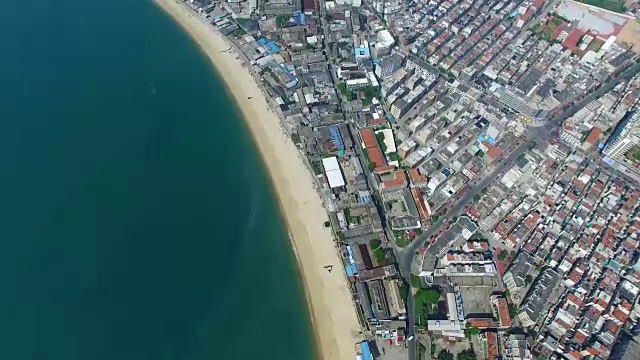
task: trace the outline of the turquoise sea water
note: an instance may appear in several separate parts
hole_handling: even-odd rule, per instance
[[[38,2],[7,2],[0,13],[0,266],[0,359],[97,360],[234,359],[313,359],[311,331],[299,275],[265,170],[229,96],[203,54],[182,30],[148,0],[89,1],[85,0],[42,0]]]

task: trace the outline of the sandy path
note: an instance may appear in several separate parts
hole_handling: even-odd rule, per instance
[[[224,38],[189,12],[184,5],[172,0],[155,0],[157,4],[175,19],[197,42],[222,76],[235,98],[243,114],[270,174],[292,237],[292,241],[303,277],[312,315],[313,325],[318,351],[323,359],[351,360],[356,357],[355,344],[359,338],[358,333],[360,329],[344,272],[340,267],[329,273],[322,267],[327,264],[341,265],[331,232],[322,224],[329,219],[319,196],[314,189],[312,176],[305,166],[295,146],[281,128],[278,116],[271,111],[264,96],[247,69],[237,60],[234,52],[221,52],[230,48]]]

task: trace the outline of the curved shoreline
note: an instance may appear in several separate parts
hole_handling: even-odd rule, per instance
[[[334,242],[331,230],[323,226],[328,217],[320,198],[314,187],[314,180],[297,148],[282,129],[277,115],[272,111],[261,90],[248,70],[233,51],[221,53],[230,46],[226,38],[206,24],[178,0],[153,0],[156,4],[178,23],[190,36],[207,56],[233,96],[268,171],[272,186],[275,190],[282,215],[288,228],[291,242],[303,280],[318,359],[353,359],[356,355],[355,344],[360,338],[360,328],[349,289]],[[341,265],[336,271],[329,273],[323,268],[325,264]]]

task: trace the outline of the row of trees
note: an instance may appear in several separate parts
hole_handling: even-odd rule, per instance
[[[477,356],[472,348],[461,351],[454,359],[454,355],[448,350],[444,349],[439,352],[436,358],[436,360],[477,360]]]
[[[362,101],[364,106],[367,106],[371,104],[374,97],[381,99],[381,94],[380,89],[372,86],[368,86],[357,91],[357,92],[362,94]],[[341,82],[336,85],[339,92],[345,97],[347,101],[351,101],[355,99],[354,91],[347,88],[346,83]]]

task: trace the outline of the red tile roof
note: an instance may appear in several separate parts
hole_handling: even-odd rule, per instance
[[[626,323],[628,317],[629,316],[619,309],[621,308],[616,308],[611,314],[612,317],[616,319],[622,324]]]
[[[405,174],[403,170],[398,171],[394,172],[394,177],[392,180],[384,181],[383,184],[384,188],[387,188],[406,187],[406,179]]]
[[[576,28],[571,32],[563,42],[562,45],[563,47],[567,48],[573,52],[574,52],[578,49],[577,44],[578,40],[582,37],[584,33],[580,30]]]
[[[489,147],[488,145],[488,150],[487,154],[490,158],[495,159],[502,153],[502,151],[499,147],[491,145]]]
[[[587,340],[588,336],[589,335],[582,330],[578,330],[575,334],[573,339],[574,339],[575,342],[579,344],[582,344]]]
[[[545,1],[546,0],[534,0],[531,6],[537,8],[535,9],[540,9],[541,5],[543,5]]]
[[[500,319],[500,323],[502,327],[510,327],[511,325],[511,320],[506,299],[501,297],[497,299],[498,305],[498,310]]]
[[[421,191],[417,188],[412,188],[411,191],[414,201],[416,204],[420,218],[421,220],[425,220],[429,217],[429,213],[428,210],[425,205]]]
[[[395,166],[391,165],[386,165],[388,166],[381,166],[374,169],[374,173],[379,174],[389,173],[395,169]]]
[[[385,161],[383,156],[382,153],[379,148],[375,147],[376,148],[367,148],[366,150],[371,160],[376,166],[377,167],[381,167],[386,165],[386,161]]]
[[[555,40],[561,35],[563,31],[565,31],[568,26],[568,24],[564,22],[561,22],[563,23],[559,26],[558,27],[552,35],[552,39]]]
[[[568,354],[571,358],[576,359],[582,359],[582,356],[580,352],[576,350],[574,350],[568,353]]]
[[[376,138],[372,129],[366,128],[360,130],[360,134],[364,143],[366,149],[367,148],[376,147],[378,146]]]
[[[374,133],[372,129],[366,128],[360,130],[360,134],[369,157],[374,164],[378,167],[385,166],[386,162],[382,153],[380,149]]]
[[[484,329],[489,328],[493,326],[493,320],[488,318],[469,318],[471,319],[467,319],[467,324],[470,326],[480,329]]]
[[[581,307],[583,303],[581,299],[576,296],[575,294],[571,293],[570,293],[567,298],[568,302],[570,302],[576,305],[576,306]]]
[[[413,184],[416,185],[426,184],[428,182],[426,176],[419,173],[419,171],[415,168],[413,168],[409,170],[409,175]]]
[[[590,132],[586,140],[586,141],[592,145],[596,145],[599,137],[603,130],[598,127],[594,127]]]
[[[498,357],[499,353],[498,344],[497,334],[495,333],[488,332],[487,334],[486,332],[487,344],[487,359],[490,360],[494,360]]]
[[[619,330],[619,326],[614,322],[613,321],[609,321],[607,325],[607,328],[611,334],[615,335],[617,334]]]
[[[528,9],[520,18],[521,20],[525,22],[529,21],[534,14],[534,11],[532,9]]]
[[[368,120],[368,123],[371,125],[381,125],[386,123],[387,121],[383,118],[375,118],[377,119],[372,119]]]
[[[601,353],[598,350],[593,347],[589,347],[586,351],[593,355],[593,356],[597,356]]]
[[[609,303],[609,302],[601,298],[597,298],[597,300],[593,303],[595,304],[601,307],[601,308],[606,309]],[[600,312],[600,310],[597,311]]]

